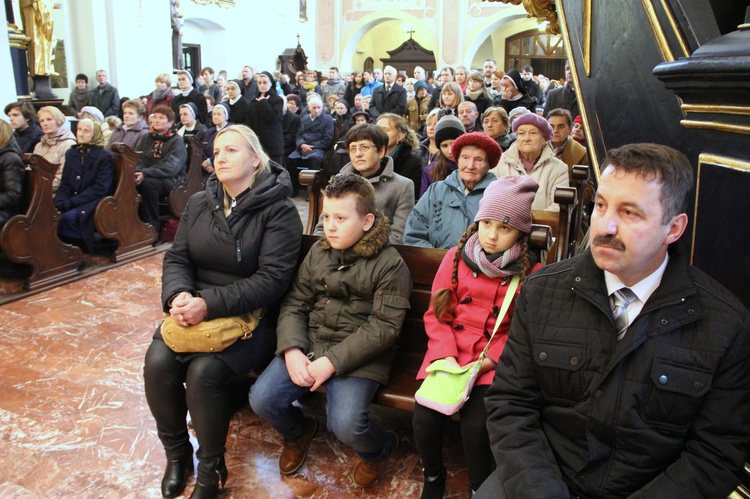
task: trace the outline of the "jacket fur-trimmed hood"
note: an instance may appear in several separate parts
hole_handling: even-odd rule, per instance
[[[375,222],[369,231],[365,233],[361,239],[352,247],[344,251],[346,252],[351,251],[360,256],[366,258],[374,256],[389,244],[390,226],[388,219],[382,211],[377,211]],[[332,249],[331,245],[325,235],[321,236],[320,245],[323,249]]]

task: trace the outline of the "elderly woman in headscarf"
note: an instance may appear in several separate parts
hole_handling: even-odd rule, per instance
[[[506,176],[530,175],[539,185],[531,210],[542,210],[559,211],[559,205],[554,202],[554,193],[557,186],[569,186],[567,165],[556,157],[549,144],[553,132],[549,123],[541,116],[531,112],[520,115],[512,122],[512,130],[516,135],[517,139],[503,154],[498,165],[491,170],[499,178]]]
[[[100,125],[96,121],[86,118],[78,122],[77,133],[78,144],[66,151],[66,164],[58,191],[54,199],[55,206],[63,214],[58,227],[58,233],[62,239],[83,247],[89,254],[94,250],[94,214],[98,202],[110,193],[113,180],[113,161],[109,152],[104,149],[105,142]]]
[[[246,123],[257,135],[264,150],[270,159],[283,166],[285,162],[284,149],[284,138],[281,120],[283,113],[283,100],[276,91],[276,81],[270,72],[262,71],[256,75],[259,94],[250,102],[246,117]]]

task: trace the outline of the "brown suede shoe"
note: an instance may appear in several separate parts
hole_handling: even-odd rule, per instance
[[[374,485],[377,481],[389,462],[389,458],[394,452],[398,446],[399,440],[395,432],[389,430],[385,432],[391,442],[391,447],[388,456],[382,461],[378,463],[369,463],[363,460],[357,464],[352,474],[352,480],[355,485],[365,488]]]
[[[311,418],[305,418],[304,424],[305,430],[302,437],[294,441],[285,442],[279,461],[279,465],[280,473],[284,475],[290,475],[295,473],[303,465],[307,455],[310,444],[318,428],[318,422]]]

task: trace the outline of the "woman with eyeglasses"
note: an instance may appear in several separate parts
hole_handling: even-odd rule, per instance
[[[366,178],[374,186],[376,201],[376,207],[388,217],[391,229],[389,239],[392,244],[402,244],[406,220],[414,206],[414,189],[412,181],[394,172],[393,159],[386,154],[389,141],[388,134],[379,126],[372,124],[362,124],[352,127],[347,133],[344,140],[344,146],[348,152],[351,161],[341,169],[340,174],[358,174]],[[314,232],[317,236],[323,234],[322,216]]]

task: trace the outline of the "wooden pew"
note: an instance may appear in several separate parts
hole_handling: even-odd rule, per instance
[[[554,242],[547,255],[546,263],[551,263],[563,260],[571,256],[569,242],[570,227],[576,200],[576,189],[572,187],[556,187],[554,201],[559,205],[560,209],[558,212],[553,211],[537,210],[532,210],[532,220],[534,224],[546,225],[550,227]]]
[[[111,256],[112,261],[120,263],[137,259],[153,252],[152,245],[157,236],[155,228],[141,220],[138,214],[138,208],[140,201],[140,195],[137,191],[135,184],[135,170],[139,154],[120,142],[111,147],[115,154],[114,161],[114,194],[102,199],[97,206],[94,217],[94,221],[97,232],[105,238],[117,240],[117,248]]]
[[[42,156],[25,154],[23,160],[31,169],[27,172],[28,184],[28,201],[26,213],[12,216],[0,231],[0,246],[4,255],[12,262],[31,265],[32,274],[23,284],[24,289],[29,290],[52,287],[63,282],[67,282],[77,275],[83,262],[83,254],[80,248],[63,242],[58,238],[57,230],[61,215],[54,206],[52,184],[59,165],[49,163]]]
[[[569,256],[574,256],[579,253],[579,249],[583,234],[587,230],[583,227],[585,222],[584,218],[585,200],[585,191],[590,178],[590,170],[588,166],[584,165],[573,165],[571,173],[571,186],[576,188],[577,192],[575,208],[572,217],[569,246],[570,246]]]
[[[186,167],[186,177],[175,185],[172,189],[168,197],[168,203],[170,211],[176,218],[180,218],[191,196],[205,188],[205,184],[203,178],[203,170],[201,165],[204,159],[203,153],[206,143],[202,142],[194,136],[190,136],[186,141],[188,149],[188,163]]]
[[[327,185],[329,178],[327,174],[322,170],[302,170],[299,174],[299,185],[307,187],[308,195],[308,219],[305,228],[305,234],[313,234],[315,228],[322,212],[322,198],[321,191]]]

